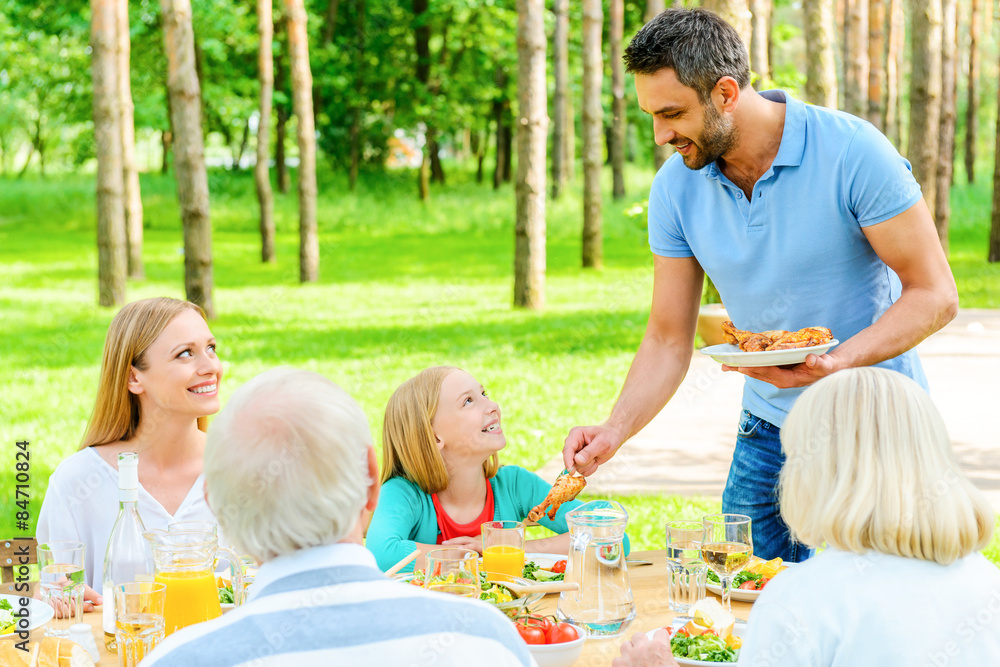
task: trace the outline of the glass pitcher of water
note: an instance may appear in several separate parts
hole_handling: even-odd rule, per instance
[[[590,637],[615,637],[621,635],[635,615],[636,610],[626,565],[623,542],[628,514],[619,502],[596,500],[582,505],[566,515],[571,537],[565,580],[579,584],[578,590],[561,592],[557,608],[558,617],[587,629]]]

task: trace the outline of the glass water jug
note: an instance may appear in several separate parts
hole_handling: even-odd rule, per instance
[[[623,543],[628,516],[621,504],[613,501],[596,500],[583,504],[566,515],[571,537],[565,580],[579,584],[578,590],[561,592],[557,608],[557,617],[586,628],[590,637],[615,637],[621,635],[635,615],[636,610],[627,570]]]

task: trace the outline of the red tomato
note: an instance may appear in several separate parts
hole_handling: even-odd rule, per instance
[[[677,630],[676,634],[681,636],[690,637],[690,632],[684,627],[682,627]]]
[[[547,635],[553,624],[548,618],[540,616],[528,616],[517,619],[517,624],[529,627],[541,629],[543,633]]]
[[[578,637],[577,631],[571,624],[559,622],[552,625],[547,634],[547,644],[555,644],[575,641]]]
[[[757,582],[752,580],[748,580],[740,585],[738,589],[751,590],[757,590]]]
[[[662,629],[666,631],[668,636],[669,637],[673,635],[676,631],[674,627],[672,626],[664,626]]]
[[[565,573],[567,564],[567,560],[559,560],[552,566],[551,571],[554,573]]]
[[[704,636],[718,636],[718,633],[712,628],[710,628],[705,630],[702,634]]]
[[[760,582],[758,590],[762,590],[771,579],[769,578],[763,578]]]
[[[518,632],[523,640],[527,644],[536,644],[541,645],[546,643],[546,636],[544,631],[538,627],[524,625],[517,622],[516,627]]]

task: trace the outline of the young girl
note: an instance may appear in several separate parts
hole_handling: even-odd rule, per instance
[[[422,554],[409,569],[423,567],[423,555],[440,545],[450,545],[482,551],[481,523],[496,520],[524,520],[531,508],[543,501],[552,485],[537,475],[518,466],[499,466],[497,453],[506,446],[499,405],[488,397],[482,385],[467,372],[453,367],[440,366],[427,369],[400,386],[389,400],[384,418],[380,498],[367,533],[366,546],[374,553],[381,569],[386,570],[417,548]],[[558,535],[526,542],[526,551],[566,554],[570,543],[565,514],[581,503],[572,500],[561,507],[553,521],[544,516],[539,523]]]
[[[208,415],[218,412],[222,366],[216,354],[216,344],[200,306],[170,298],[150,298],[128,304],[115,315],[107,335],[94,411],[78,452],[62,461],[50,478],[37,525],[37,542],[72,540],[86,544],[85,582],[90,587],[101,588],[105,551],[119,507],[117,457],[122,452],[136,452],[139,457],[139,512],[147,529],[164,529],[173,521],[215,521],[204,497],[202,469]],[[100,598],[88,590],[88,599],[95,601]]]

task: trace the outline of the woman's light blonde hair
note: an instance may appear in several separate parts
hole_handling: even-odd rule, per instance
[[[387,405],[383,424],[382,463],[380,470],[380,479],[382,483],[393,477],[402,477],[414,483],[427,494],[438,493],[448,487],[449,479],[445,464],[436,443],[436,438],[432,424],[439,402],[442,383],[447,375],[459,369],[449,366],[437,366],[426,369],[400,386],[392,395]],[[495,453],[482,465],[487,478],[494,477],[499,467],[499,458]]]
[[[142,418],[138,396],[127,390],[131,368],[146,370],[145,352],[171,321],[185,310],[193,310],[205,318],[205,312],[196,304],[168,297],[160,297],[139,300],[125,305],[113,318],[106,337],[95,406],[79,449],[132,439]],[[208,420],[206,416],[198,418],[198,428],[203,431],[207,430]]]
[[[879,368],[859,368],[840,371],[817,382],[799,397],[781,429],[781,440],[786,459],[779,482],[781,514],[796,539],[814,547],[823,544],[854,553],[875,552],[948,564],[986,546],[992,535],[995,515],[987,499],[958,468],[943,420],[927,394],[917,383],[902,374]]]
[[[355,400],[332,381],[315,373],[289,368],[277,368],[261,373],[235,391],[208,430],[204,460],[207,498],[221,528],[238,553],[249,555],[261,563],[308,548],[340,542],[357,525],[373,484],[368,465],[372,437],[367,419]]]

